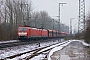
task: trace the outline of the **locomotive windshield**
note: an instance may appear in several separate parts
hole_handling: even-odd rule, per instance
[[[26,31],[28,29],[26,28],[19,28],[20,31]]]

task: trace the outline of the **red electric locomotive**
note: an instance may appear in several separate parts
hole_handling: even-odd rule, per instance
[[[21,40],[32,40],[39,39],[43,38],[43,39],[48,37],[48,31],[44,29],[40,29],[28,27],[19,27],[18,30],[18,39]]]
[[[30,40],[42,39],[51,38],[64,37],[66,36],[65,32],[55,31],[57,30],[53,30],[47,29],[49,30],[44,29],[40,29],[28,27],[19,27],[18,30],[18,39],[22,41],[23,40],[27,40],[25,41]]]

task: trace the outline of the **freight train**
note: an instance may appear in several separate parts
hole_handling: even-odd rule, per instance
[[[46,29],[35,28],[23,26],[24,27],[19,27],[18,30],[18,38],[20,41],[27,40],[25,41],[30,40],[36,40],[43,39],[47,39],[50,38],[48,39],[53,38],[62,38],[68,35],[67,34],[67,33],[54,30]]]

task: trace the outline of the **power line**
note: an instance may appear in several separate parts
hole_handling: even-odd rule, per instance
[[[70,3],[70,1],[68,0],[70,7],[71,10],[74,15],[75,15]]]
[[[63,9],[64,11],[67,16],[69,17],[64,8]],[[59,3],[55,0],[52,1],[56,1],[54,2]]]
[[[64,8],[65,7],[61,7],[63,8],[63,10],[67,16],[69,19],[69,17]]]
[[[72,10],[72,15],[76,16],[75,15],[75,14],[72,8],[69,0],[68,1],[70,6],[71,12]],[[64,10],[66,15],[69,17],[64,8],[62,9]],[[52,1],[56,1],[54,2],[59,3],[55,0]]]
[[[55,0],[52,1],[56,1],[54,2],[59,3]]]
[[[64,8],[63,9],[68,17],[69,17]],[[55,0],[52,1],[56,1],[54,2],[59,3]]]

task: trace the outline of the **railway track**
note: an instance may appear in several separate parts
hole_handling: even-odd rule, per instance
[[[26,42],[18,42],[20,41],[16,42],[12,42],[4,43],[0,43],[0,49],[7,48],[8,47],[12,47],[16,46],[23,45],[31,44],[41,42],[46,42],[51,40],[53,39],[48,39],[50,40],[39,40]]]
[[[18,57],[19,57],[25,54],[28,54],[28,56],[24,56],[26,57],[19,59],[22,60],[28,60],[38,55],[43,53],[44,52],[50,51],[52,48],[65,44],[71,41],[66,41],[62,43],[57,43],[49,46],[43,47],[33,50],[25,52],[11,56],[7,57],[3,59],[0,60],[4,60],[11,59]]]
[[[30,44],[32,42],[10,42],[8,43],[1,43],[0,45],[0,49],[4,48],[17,46],[21,45]]]

